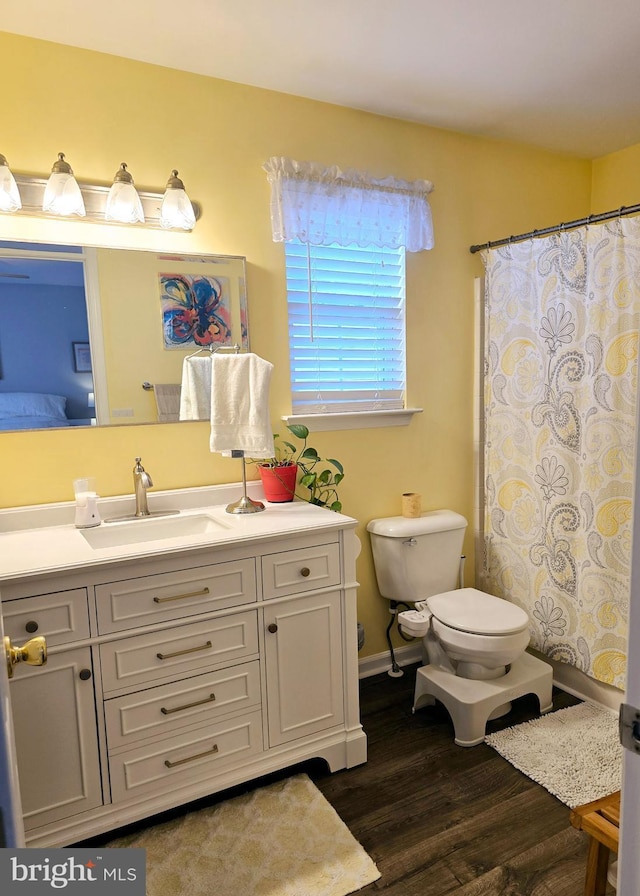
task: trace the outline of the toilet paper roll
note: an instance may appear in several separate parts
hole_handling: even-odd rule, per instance
[[[402,516],[409,518],[418,518],[421,514],[421,495],[417,493],[404,493],[402,496]]]

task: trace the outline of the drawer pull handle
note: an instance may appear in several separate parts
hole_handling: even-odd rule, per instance
[[[217,744],[213,744],[212,748],[201,753],[176,761],[165,760],[164,763],[167,768],[172,768],[204,757],[218,752]]]
[[[163,660],[172,658],[208,649],[212,647],[212,641],[208,641],[203,645],[185,649],[167,654],[157,653],[157,659]]]
[[[32,634],[38,631],[39,626],[37,622],[33,620],[26,622],[25,628],[26,632]]]
[[[185,599],[193,597],[208,595],[210,593],[208,586],[200,590],[167,597],[160,597],[154,596],[153,601],[158,604],[168,602]]]
[[[300,571],[301,575],[306,578],[307,577],[309,577],[310,573],[311,572],[309,567],[303,567]]]
[[[272,623],[268,625],[268,631],[271,633],[275,633],[278,631],[278,627],[276,623]]]
[[[161,712],[166,715],[185,710],[215,701],[215,694],[213,693],[201,700],[173,708],[161,707]]]

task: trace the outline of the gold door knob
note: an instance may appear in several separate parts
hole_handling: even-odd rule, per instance
[[[23,661],[29,665],[41,666],[45,664],[47,660],[47,650],[45,637],[39,636],[35,637],[27,641],[22,647],[14,647],[9,637],[5,635],[4,640],[8,677],[13,678],[13,667]]]

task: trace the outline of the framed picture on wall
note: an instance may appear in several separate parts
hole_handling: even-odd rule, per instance
[[[242,351],[249,351],[248,324],[244,266],[239,271],[237,262],[244,260],[231,257],[159,256],[158,262],[165,265],[157,272],[161,305],[164,349],[204,348],[213,349],[238,345]]]
[[[74,369],[75,372],[91,372],[92,368],[91,359],[90,346],[88,342],[72,342]]]

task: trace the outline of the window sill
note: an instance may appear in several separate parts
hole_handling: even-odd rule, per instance
[[[393,426],[408,426],[414,415],[422,412],[423,408],[391,409],[390,410],[319,414],[284,415],[281,419],[288,424],[297,423],[306,425],[311,432],[331,431],[386,427]]]

